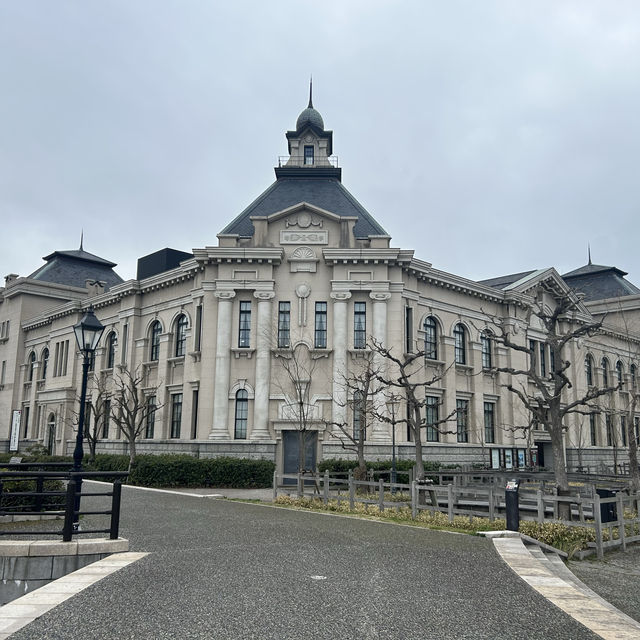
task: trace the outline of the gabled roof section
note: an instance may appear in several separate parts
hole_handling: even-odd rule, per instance
[[[587,302],[598,300],[621,297],[640,294],[640,289],[624,278],[628,274],[615,266],[594,265],[590,263],[562,276],[569,286],[577,292],[582,293]]]
[[[354,230],[355,236],[363,238],[374,235],[388,235],[382,226],[366,210],[342,184],[338,178],[319,175],[315,172],[317,177],[308,174],[297,177],[292,176],[280,177],[228,225],[222,230],[221,235],[236,234],[240,236],[249,237],[253,235],[254,227],[250,217],[266,217],[302,203],[307,203],[342,217],[353,217],[357,218]]]
[[[478,283],[487,286],[498,289],[502,289],[535,272],[533,270],[512,274],[506,275],[494,278],[477,281]]]
[[[30,275],[29,279],[60,284],[70,286],[85,288],[87,280],[105,282],[105,290],[124,281],[113,269],[117,264],[80,249],[78,250],[56,251],[44,257],[46,263]]]

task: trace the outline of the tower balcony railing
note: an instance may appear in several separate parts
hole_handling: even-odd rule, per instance
[[[339,167],[338,157],[334,155],[326,157],[319,157],[309,158],[302,155],[291,155],[287,156],[278,156],[278,167],[332,167],[336,168]]]

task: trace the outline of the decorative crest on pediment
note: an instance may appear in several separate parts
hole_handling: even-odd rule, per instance
[[[287,228],[294,226],[305,229],[309,228],[310,226],[322,228],[324,222],[320,219],[314,219],[308,211],[303,211],[298,214],[290,217],[286,219],[285,224]]]
[[[294,250],[289,258],[290,268],[290,272],[316,272],[318,259],[314,250],[307,246],[301,246],[294,249]]]

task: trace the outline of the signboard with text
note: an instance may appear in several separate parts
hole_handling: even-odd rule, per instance
[[[12,419],[10,435],[10,442],[9,451],[18,451],[19,435],[21,420],[21,410],[14,410],[12,415]]]

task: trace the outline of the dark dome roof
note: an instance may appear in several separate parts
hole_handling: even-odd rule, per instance
[[[296,131],[299,132],[307,125],[311,125],[323,131],[324,131],[324,125],[323,120],[319,112],[311,106],[309,106],[300,113],[296,123]]]

